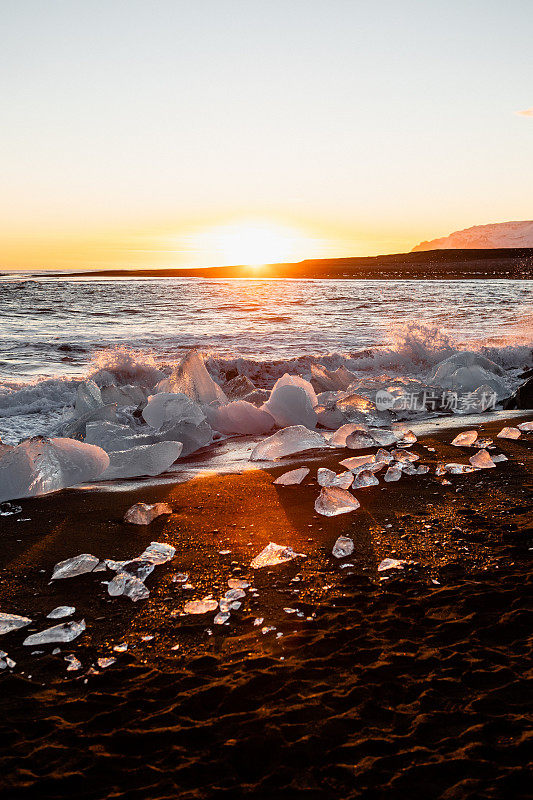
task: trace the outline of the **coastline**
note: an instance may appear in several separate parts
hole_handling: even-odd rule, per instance
[[[446,797],[479,797],[497,775],[490,797],[502,797],[517,785],[523,770],[505,762],[506,744],[490,739],[491,719],[503,716],[514,739],[525,736],[521,705],[525,697],[524,660],[527,656],[528,542],[531,537],[532,435],[514,441],[494,439],[509,460],[493,469],[450,477],[451,485],[442,485],[431,473],[356,491],[362,508],[337,518],[317,517],[312,506],[318,493],[315,467],[300,486],[273,486],[273,480],[287,465],[235,474],[198,476],[186,483],[145,487],[124,493],[68,491],[22,502],[22,517],[0,517],[3,545],[2,610],[31,616],[35,624],[2,637],[2,646],[18,664],[12,673],[4,674],[3,710],[12,747],[1,757],[13,798],[61,796],[68,785],[81,797],[100,797],[91,776],[110,763],[105,796],[121,797],[134,790],[134,776],[124,776],[136,752],[156,767],[144,786],[149,796],[212,797],[249,791],[256,797],[329,796],[329,792],[370,792],[391,798],[416,789],[420,773],[438,790],[457,782],[464,788]],[[176,546],[176,556],[148,577],[149,599],[134,604],[126,597],[110,598],[101,583],[110,573],[91,574],[48,583],[54,563],[82,552],[115,559],[134,557],[155,539]],[[76,606],[75,620],[85,617],[88,629],[73,643],[41,647],[34,657],[20,644],[29,631],[43,630],[47,611],[63,603]],[[254,587],[227,625],[213,625],[213,614],[180,616],[184,601],[223,594],[232,575],[251,581]],[[412,447],[428,465],[442,459],[466,463],[473,451],[448,445],[456,431],[440,431],[423,438]],[[247,566],[269,541],[291,546],[308,557],[257,571]],[[38,754],[45,744],[63,758],[67,719],[77,709],[76,739],[86,746],[68,753],[69,768],[61,775]],[[174,512],[143,527],[121,521],[126,508],[135,502],[168,501]],[[331,546],[341,533],[354,538],[355,552],[339,562],[331,557]],[[467,763],[484,764],[466,779],[453,767],[463,746],[472,749]],[[379,574],[376,566],[386,557],[418,562],[402,571]],[[170,753],[157,732],[176,743],[178,757],[170,774],[163,778]],[[324,452],[319,465],[335,467],[348,451]],[[82,663],[80,672],[67,673],[64,656],[73,652]],[[478,426],[483,435],[494,435],[506,423],[501,419]],[[171,575],[185,570],[194,589],[186,593]],[[98,669],[97,658],[112,656],[118,661],[106,669]],[[117,654],[112,647],[127,640],[128,652]],[[503,651],[510,660],[505,668],[496,666]],[[273,763],[269,747],[279,754],[281,766]],[[309,753],[317,753],[316,765],[308,764]],[[190,774],[200,787],[193,796]],[[291,785],[283,764],[291,763]],[[388,728],[389,744],[379,744]],[[145,711],[135,710],[141,696]]]

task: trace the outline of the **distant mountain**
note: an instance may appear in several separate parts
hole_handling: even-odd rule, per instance
[[[442,249],[488,249],[533,247],[533,221],[516,221],[475,226],[456,232],[442,238],[422,242],[413,248],[412,252]]]

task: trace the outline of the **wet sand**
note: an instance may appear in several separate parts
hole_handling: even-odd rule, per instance
[[[298,798],[361,797],[502,798],[527,796],[527,680],[531,662],[529,614],[532,582],[528,572],[532,529],[533,435],[516,440],[494,440],[509,460],[490,470],[448,477],[450,486],[430,474],[356,491],[362,508],[347,515],[328,519],[314,513],[317,465],[336,467],[349,451],[327,451],[299,487],[275,487],[272,480],[289,467],[227,475],[203,475],[178,485],[149,486],[130,492],[70,491],[21,503],[22,514],[2,518],[1,610],[30,616],[35,624],[0,638],[0,645],[17,663],[15,670],[0,676],[3,744],[0,768],[9,798],[198,798],[225,797]],[[48,584],[54,563],[82,552],[119,560],[137,555],[153,540],[174,544],[177,555],[146,579],[151,597],[139,602],[109,597],[103,583],[112,573],[94,573]],[[44,617],[53,607],[75,605],[74,619],[86,618],[87,632],[52,656],[55,646],[22,647],[26,634],[55,624]],[[227,625],[213,625],[213,615],[181,616],[185,600],[224,595],[230,577],[249,579],[253,586]],[[457,431],[430,434],[411,448],[429,466],[440,460],[466,462],[473,451],[449,446]],[[126,508],[139,501],[168,501],[174,512],[144,528],[121,521]],[[270,569],[250,570],[250,560],[271,540],[308,556]],[[331,557],[332,544],[341,533],[354,538],[354,555],[340,561]],[[376,566],[387,556],[416,562],[401,572],[379,573]],[[83,663],[80,672],[66,672],[65,655],[73,653]],[[481,433],[492,436],[505,424],[500,420],[480,426]],[[183,570],[194,588],[186,591],[172,577]],[[118,661],[104,670],[95,665],[97,658],[113,656]],[[129,650],[117,654],[112,647],[126,641]]]

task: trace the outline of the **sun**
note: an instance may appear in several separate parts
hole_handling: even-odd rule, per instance
[[[312,239],[296,229],[268,222],[242,222],[217,226],[198,233],[193,237],[192,245],[199,257],[204,263],[227,266],[232,265],[244,265],[257,268],[267,264],[295,261],[310,256],[312,252]]]

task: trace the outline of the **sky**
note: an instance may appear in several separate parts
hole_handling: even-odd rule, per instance
[[[404,252],[420,242],[477,224],[533,218],[533,61],[531,54],[533,3],[521,0],[189,0],[0,0],[2,16],[0,162],[0,269],[206,266],[242,258],[260,261]]]

